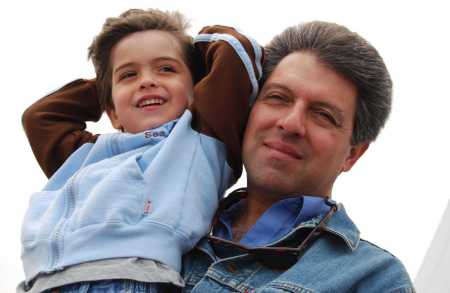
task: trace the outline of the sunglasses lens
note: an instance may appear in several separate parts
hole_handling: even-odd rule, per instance
[[[253,252],[254,255],[257,260],[264,265],[270,268],[280,270],[285,270],[289,268],[295,264],[298,260],[298,255],[294,253],[286,251],[278,250],[270,250],[260,249],[262,250],[257,250]]]

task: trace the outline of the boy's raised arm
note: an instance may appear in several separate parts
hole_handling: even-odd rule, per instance
[[[228,162],[234,171],[235,178],[239,177],[242,171],[241,152],[242,140],[250,107],[259,91],[258,84],[261,77],[261,64],[263,56],[263,49],[256,42],[232,28],[223,26],[213,26],[203,28],[195,39],[195,47],[200,56],[200,68],[204,70],[204,77],[194,86],[194,101],[191,108],[195,118],[193,127],[203,133],[216,138],[225,143],[228,152],[227,156]]]
[[[216,138],[226,144],[228,153],[228,163],[233,168],[236,179],[240,176],[242,170],[241,155],[241,145],[250,106],[258,91],[258,82],[261,77],[262,48],[253,41],[229,27],[221,26],[205,27],[195,39],[195,45],[200,61],[199,68],[203,73],[203,78],[194,86],[194,101],[191,107],[194,117],[193,127],[205,134]],[[87,142],[94,142],[98,137],[85,130],[87,121],[98,121],[102,113],[97,97],[97,92],[94,80],[88,80],[78,79],[51,94],[41,99],[29,107],[24,113],[22,119],[25,131],[34,154],[44,173],[49,177],[59,168],[69,156],[83,144]]]
[[[22,117],[22,121],[24,129],[34,154],[39,164],[48,178],[59,168],[70,155],[83,144],[87,142],[94,142],[98,137],[85,130],[86,126],[86,121],[98,121],[102,113],[97,97],[97,93],[94,80],[85,80],[79,79],[70,83],[32,104],[24,113]]]

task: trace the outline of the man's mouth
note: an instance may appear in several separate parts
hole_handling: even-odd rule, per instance
[[[295,148],[289,144],[287,144],[283,142],[277,141],[266,141],[262,144],[270,149],[282,154],[286,156],[294,159],[299,160],[303,159],[303,155]]]
[[[137,106],[139,108],[149,108],[163,105],[166,101],[166,100],[160,97],[150,96],[145,96],[147,97],[143,97],[138,101]]]

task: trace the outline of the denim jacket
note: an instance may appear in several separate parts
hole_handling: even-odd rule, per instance
[[[202,239],[197,246],[189,254],[185,255],[183,262],[183,274],[186,285],[183,292],[290,292],[305,293],[328,292],[360,292],[364,293],[377,292],[389,292],[393,293],[410,292],[415,292],[407,272],[399,260],[388,252],[360,238],[358,229],[347,215],[342,204],[326,224],[325,230],[313,244],[308,248],[294,265],[286,270],[279,270],[271,269],[255,260],[252,255],[229,251],[226,257],[219,258],[206,238]],[[320,219],[316,218],[299,225],[276,243],[284,242],[295,239],[317,225]]]

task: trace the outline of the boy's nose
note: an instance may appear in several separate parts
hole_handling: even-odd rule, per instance
[[[140,89],[144,89],[152,87],[157,87],[158,85],[157,81],[155,77],[149,74],[145,74],[147,75],[143,75],[141,81],[140,85]]]

